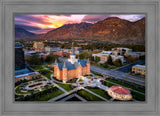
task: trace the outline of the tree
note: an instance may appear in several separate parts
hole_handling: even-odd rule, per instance
[[[114,61],[114,65],[118,67],[122,65],[122,61],[119,59],[117,59]]]
[[[91,59],[91,61],[94,61],[94,56],[92,56]]]
[[[106,61],[103,65],[104,68],[108,68],[108,63]]]
[[[27,63],[31,65],[39,65],[43,63],[43,62],[38,54],[36,54],[27,59]]]
[[[107,63],[110,65],[113,65],[112,57],[109,55]]]
[[[129,62],[133,63],[134,62],[138,60],[139,58],[138,57],[134,57],[130,55],[127,57],[127,58]]]
[[[47,69],[43,69],[38,71],[43,75],[44,75],[50,72],[51,71],[45,70]]]
[[[56,56],[51,53],[45,58],[45,62],[54,62],[57,57],[58,56]]]
[[[96,56],[95,57],[95,61],[96,63],[100,61],[100,57]]]

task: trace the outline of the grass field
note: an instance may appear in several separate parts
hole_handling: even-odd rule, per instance
[[[131,91],[131,92],[133,99],[135,99],[139,101],[145,101],[145,95],[140,94],[136,92]]]
[[[116,85],[109,82],[102,80],[104,81],[101,81],[103,85],[110,87]]]
[[[67,91],[68,91],[72,90],[71,86],[68,84],[56,83],[58,85]]]
[[[50,77],[52,73],[53,75],[53,72],[48,72],[50,73],[45,73],[47,74],[43,75],[49,79],[52,79]]]
[[[89,90],[107,99],[108,100],[112,98],[108,95],[108,93],[102,90],[97,88],[95,89],[88,88],[88,90]]]
[[[37,71],[41,70],[42,69],[43,69],[42,65],[33,65],[30,67]]]
[[[46,94],[41,97],[38,98],[33,101],[48,101],[48,100],[58,96],[62,94],[64,92],[62,91],[58,89],[58,90],[51,93]]]
[[[96,96],[84,90],[81,90],[77,92],[80,96],[84,97],[87,101],[105,101]]]

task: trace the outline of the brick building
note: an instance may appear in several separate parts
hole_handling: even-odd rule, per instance
[[[62,63],[57,63],[57,61],[55,61],[54,66],[54,78],[55,76],[58,80],[62,80],[64,83],[68,80],[74,78],[78,78],[78,77],[86,74],[90,74],[90,63],[88,58],[87,62],[83,58],[82,60],[78,59],[76,59],[76,55],[74,51],[74,47],[72,47],[72,51],[70,55],[70,58]]]

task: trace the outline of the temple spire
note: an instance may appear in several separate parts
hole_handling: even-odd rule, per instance
[[[57,59],[55,59],[55,61],[54,65],[55,65],[59,64],[57,63]]]
[[[87,64],[90,64],[89,57],[87,60]]]
[[[75,55],[74,46],[74,42],[72,42],[72,46],[71,55]]]
[[[68,68],[66,66],[66,62],[64,60],[63,68]]]

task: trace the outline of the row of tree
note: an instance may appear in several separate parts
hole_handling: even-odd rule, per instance
[[[57,55],[53,55],[52,53],[50,54],[44,58],[39,56],[38,54],[33,55],[27,59],[27,63],[31,65],[40,65],[44,63],[44,62],[51,63],[49,62],[54,62],[56,58],[58,61],[58,56]]]

